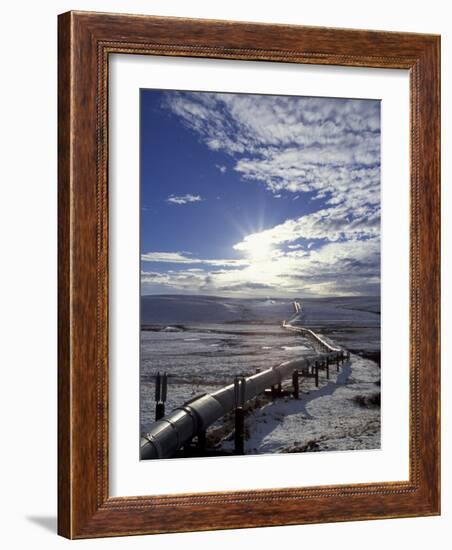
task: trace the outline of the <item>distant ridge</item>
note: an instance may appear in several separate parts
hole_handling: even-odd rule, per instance
[[[146,295],[141,297],[141,325],[159,325],[197,323],[233,323],[260,322],[266,324],[279,324],[285,319],[289,318],[293,313],[292,298],[234,298],[213,296],[181,295],[159,294],[161,295]],[[357,321],[371,318],[379,321],[380,301],[378,297],[339,297],[335,298],[302,298],[303,306],[309,317],[310,306],[317,305],[314,309],[318,310],[321,317],[334,318],[340,312],[341,319],[347,324],[353,325]]]

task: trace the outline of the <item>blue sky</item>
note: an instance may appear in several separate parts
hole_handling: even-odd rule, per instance
[[[163,293],[204,294],[244,297],[253,296],[311,296],[379,294],[380,269],[380,102],[375,100],[364,100],[167,91],[141,89],[141,151],[141,277],[143,294]]]

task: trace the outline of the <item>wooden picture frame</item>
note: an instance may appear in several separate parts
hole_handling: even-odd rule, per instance
[[[58,454],[58,533],[69,538],[78,538],[298,524],[431,515],[440,514],[440,344],[439,340],[440,292],[440,141],[440,37],[431,35],[322,28],[81,12],[70,12],[59,16],[58,195],[59,222],[58,269],[59,316],[58,321]],[[198,57],[402,69],[410,70],[411,137],[410,162],[410,432],[409,481],[260,490],[136,497],[109,497],[108,483],[108,67],[110,53]]]

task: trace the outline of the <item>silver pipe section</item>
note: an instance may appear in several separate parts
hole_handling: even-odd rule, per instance
[[[150,431],[145,436],[141,437],[141,444],[140,453],[141,459],[166,458],[172,457],[176,451],[198,434],[204,431],[216,421],[234,409],[234,385],[230,384],[210,394],[206,394],[187,403],[171,412],[169,415],[153,424]],[[266,370],[245,378],[245,401],[248,401],[262,393],[268,388],[281,383],[292,375],[295,370],[307,369],[311,361],[333,357],[337,359],[337,350],[323,354],[317,354],[284,362]]]
[[[300,334],[307,335],[311,337],[321,345],[323,349],[327,352],[339,352],[343,351],[342,348],[332,345],[325,340],[319,335],[312,330],[304,327],[297,327],[293,326],[285,321],[283,321],[282,327],[289,330],[300,333]]]

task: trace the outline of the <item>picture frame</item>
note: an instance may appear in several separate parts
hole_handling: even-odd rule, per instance
[[[440,344],[439,337],[440,315],[440,121],[440,38],[434,35],[233,22],[85,12],[68,12],[59,16],[58,107],[58,302],[58,533],[68,538],[81,538],[344,521],[434,515],[440,514]],[[242,60],[409,70],[410,82],[410,311],[409,480],[368,483],[143,496],[109,496],[109,263],[108,109],[109,55],[128,54]]]

